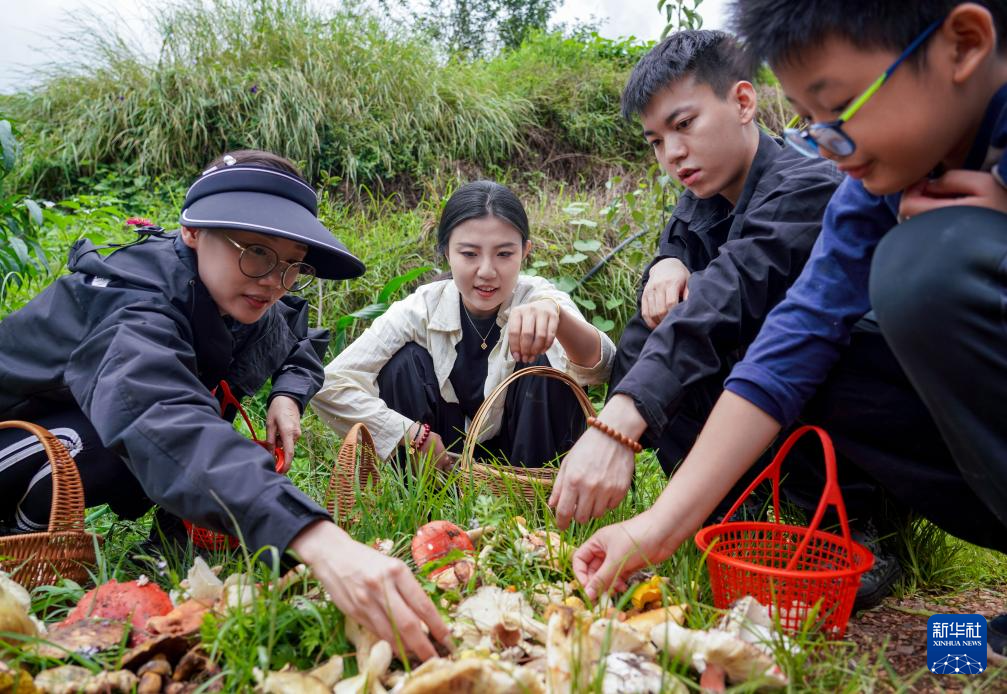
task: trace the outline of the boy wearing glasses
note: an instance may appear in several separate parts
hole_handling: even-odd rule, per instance
[[[901,501],[952,534],[993,549],[1007,550],[1007,327],[1007,200],[1002,153],[1007,140],[1007,59],[999,39],[1007,28],[1007,4],[1000,2],[957,3],[952,0],[924,0],[907,7],[905,3],[741,0],[734,5],[736,25],[754,54],[769,61],[797,112],[815,124],[788,136],[804,152],[834,159],[848,175],[828,206],[821,235],[800,278],[770,316],[743,360],[734,368],[721,397],[683,466],[652,509],[629,521],[603,529],[580,548],[574,560],[578,577],[595,593],[643,563],[667,558],[702,522],[718,495],[728,490],[780,431],[796,419],[825,425],[843,456],[868,472]],[[990,646],[1003,653],[1007,619],[1003,615],[990,623]]]
[[[312,278],[347,279],[361,275],[365,267],[317,220],[317,195],[288,160],[266,152],[243,151],[226,155],[209,166],[187,191],[177,235],[148,226],[145,239],[103,256],[87,239],[73,245],[68,264],[70,272],[0,323],[0,420],[28,419],[48,429],[63,442],[76,462],[88,507],[108,503],[120,516],[136,518],[156,503],[164,510],[212,530],[242,536],[253,552],[266,545],[296,551],[344,612],[391,643],[399,635],[406,647],[425,659],[436,653],[427,634],[443,641],[448,630],[405,564],[356,542],[334,524],[326,511],[275,470],[273,456],[234,430],[216,397],[233,390],[239,397],[253,394],[270,378],[267,443],[282,447],[291,461],[303,409],[322,384],[325,336],[308,329],[308,302],[286,294],[306,287]],[[0,531],[21,533],[45,530],[52,500],[51,470],[39,443],[19,430],[0,429]]]
[[[770,309],[780,301],[801,270],[820,231],[821,216],[841,177],[830,162],[806,158],[763,132],[756,125],[757,100],[750,67],[742,50],[732,36],[720,31],[683,31],[674,33],[644,57],[634,69],[621,96],[624,117],[641,120],[643,134],[662,168],[685,186],[660,241],[658,255],[644,272],[638,311],[630,321],[620,340],[610,385],[611,398],[597,418],[606,425],[655,449],[664,471],[669,475],[692,445],[718,396],[730,369],[754,337]],[[584,434],[564,460],[551,500],[560,528],[601,515],[624,499],[634,472],[634,451],[593,427]],[[865,488],[865,500],[874,496]]]

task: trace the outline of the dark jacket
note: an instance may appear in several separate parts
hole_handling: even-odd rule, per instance
[[[657,259],[679,258],[691,272],[688,299],[675,306],[647,338],[637,360],[611,392],[631,396],[652,432],[661,432],[682,401],[685,389],[703,379],[724,373],[755,337],[769,310],[778,303],[800,272],[819,233],[825,208],[842,177],[829,161],[807,159],[763,133],[741,194],[735,207],[720,195],[701,200],[688,191],[683,193],[662,236]],[[632,330],[646,330],[643,321],[632,321]]]
[[[241,533],[252,549],[271,544],[283,550],[305,525],[328,514],[284,476],[276,473],[271,454],[234,430],[209,391],[225,378],[239,397],[253,393],[272,377],[271,398],[281,393],[292,397],[304,407],[324,381],[321,360],[327,340],[308,329],[308,304],[300,298],[284,297],[254,325],[244,326],[222,316],[196,273],[196,256],[174,233],[119,249],[104,258],[90,241],[82,240],[71,248],[68,265],[72,273],[60,278],[20,310],[0,321],[0,419],[29,419],[41,412],[79,406],[107,448],[120,455],[152,501],[177,515],[214,529]]]

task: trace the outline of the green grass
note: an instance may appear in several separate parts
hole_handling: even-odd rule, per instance
[[[515,547],[519,535],[513,516],[522,514],[533,528],[556,529],[543,499],[530,503],[515,493],[492,497],[486,489],[455,478],[445,483],[428,472],[414,476],[387,464],[381,466],[379,484],[361,490],[357,508],[358,522],[349,529],[355,538],[368,543],[382,537],[394,540],[394,554],[409,562],[409,542],[418,525],[430,519],[448,519],[462,526],[495,526],[495,548],[480,567],[480,576],[501,586],[514,586],[531,598],[547,584],[560,584],[573,578],[568,560],[557,571],[528,557]],[[316,582],[306,577],[279,595],[270,588],[261,592],[249,609],[205,619],[201,634],[204,644],[221,665],[224,691],[244,691],[255,685],[255,670],[276,670],[288,664],[303,670],[322,664],[329,656],[353,651],[343,635],[343,617],[332,604],[320,599]],[[775,653],[792,680],[792,691],[887,691],[892,672],[883,652],[858,654],[850,643],[829,641],[810,630],[794,637],[802,652],[793,656],[779,644]],[[93,525],[107,535],[97,577],[131,579],[143,572],[167,588],[175,588],[191,562],[191,555],[172,557],[166,563],[135,556],[135,542],[145,535],[150,518],[137,523],[123,522],[106,515]],[[653,569],[671,579],[666,590],[669,603],[690,605],[686,626],[703,629],[720,618],[712,606],[709,586],[700,553],[688,542],[668,561]],[[324,496],[338,441],[311,413],[305,420],[305,433],[290,475],[299,486],[320,501]],[[623,519],[648,507],[662,490],[664,479],[655,460],[646,452],[641,457],[636,485],[624,503],[601,519],[561,532],[564,541],[576,546],[600,526]],[[36,612],[56,619],[82,592],[76,585],[35,590]],[[224,573],[247,572],[260,581],[276,580],[277,575],[252,558],[238,552],[217,555],[213,562],[224,564]],[[6,659],[31,670],[53,665],[15,646],[3,646]],[[464,598],[464,591],[438,592],[420,573],[422,583],[446,607]],[[96,670],[115,662],[116,650],[98,657],[79,656],[79,663]],[[685,664],[662,660],[668,672],[696,685]],[[959,579],[968,575],[981,583],[994,578],[959,568]],[[900,683],[909,690],[923,675],[922,670]],[[970,547],[976,557],[992,555]]]
[[[189,179],[217,153],[240,147],[268,149],[305,163],[312,179],[323,173],[346,194],[355,195],[359,185],[421,193],[429,176],[454,170],[457,165],[493,172],[524,162],[526,169],[572,174],[603,161],[639,160],[645,150],[636,128],[618,119],[618,98],[632,61],[646,46],[623,44],[596,38],[569,39],[554,35],[535,36],[518,50],[488,61],[445,61],[430,42],[355,9],[313,10],[305,0],[214,1],[204,4],[149,5],[146,45],[162,45],[157,59],[151,59],[130,38],[110,33],[98,15],[80,18],[81,28],[66,40],[86,45],[96,60],[89,65],[53,64],[40,85],[4,102],[25,131],[28,157],[22,174],[35,190],[51,194],[69,191],[79,178],[109,164],[148,177],[175,171]]]

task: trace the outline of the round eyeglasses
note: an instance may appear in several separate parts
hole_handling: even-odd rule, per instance
[[[821,150],[824,149],[836,156],[842,158],[850,155],[857,149],[854,141],[842,130],[842,126],[878,91],[900,64],[925,42],[927,38],[939,28],[943,22],[943,18],[932,23],[919,35],[910,44],[884,72],[840,114],[839,119],[825,123],[816,123],[802,129],[798,129],[799,117],[795,116],[784,130],[784,136],[787,143],[806,157],[815,158],[822,156]]]
[[[240,250],[239,263],[239,268],[244,275],[250,278],[257,279],[267,276],[280,267],[281,284],[287,291],[294,292],[301,291],[311,284],[316,275],[316,270],[312,265],[302,262],[288,263],[280,260],[276,251],[264,245],[254,244],[243,245],[233,240],[226,234],[221,234],[225,239]]]

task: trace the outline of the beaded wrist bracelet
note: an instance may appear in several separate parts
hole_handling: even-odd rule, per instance
[[[429,437],[431,431],[430,424],[422,423],[416,435],[410,443],[410,447],[415,451],[421,449]]]
[[[611,438],[623,445],[629,448],[635,453],[640,453],[642,450],[642,445],[638,442],[619,432],[603,422],[592,416],[587,418],[587,424],[596,428]]]

